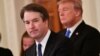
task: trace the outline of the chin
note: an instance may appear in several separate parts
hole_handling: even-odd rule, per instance
[[[32,35],[30,36],[35,39],[39,36],[36,35]]]
[[[64,25],[67,23],[63,22],[61,23]]]

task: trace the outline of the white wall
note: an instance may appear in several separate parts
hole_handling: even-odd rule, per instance
[[[6,34],[7,36],[6,29],[5,22],[4,9],[4,5],[3,0],[0,0],[0,33],[2,33],[2,40],[0,44],[0,46],[7,46],[7,41],[4,40],[7,40],[6,36],[7,38]]]
[[[14,55],[15,56],[19,56],[20,46],[20,38],[23,32],[25,31],[23,23],[21,20],[19,14],[20,16],[20,11],[23,6],[27,4],[32,2],[32,0],[0,0],[0,31],[2,34],[2,40],[0,44],[0,46],[6,47],[12,50],[12,51]],[[100,3],[100,0],[83,0],[83,5],[84,11],[83,18],[87,24],[88,24],[96,28],[100,31],[100,5],[99,7]]]
[[[96,7],[95,5],[96,10],[96,14],[98,27],[98,28],[100,32],[100,5],[99,7],[100,3],[100,0],[95,0],[95,3]]]
[[[11,49],[12,53],[13,51],[14,56],[19,56],[20,50],[20,39],[23,32],[25,31],[24,26],[19,16],[21,14],[19,14],[22,7],[27,4],[33,1],[31,0],[0,0],[0,31],[2,35],[2,40],[0,44],[0,46]]]
[[[97,5],[100,5],[100,0],[83,0],[83,10],[84,10],[83,14],[83,18],[87,24],[88,24],[96,28],[100,31],[100,15],[99,17],[100,13],[100,6]]]

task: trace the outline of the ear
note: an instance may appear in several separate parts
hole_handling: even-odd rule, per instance
[[[48,20],[45,20],[45,24],[48,26],[49,25]]]
[[[81,11],[80,10],[76,10],[76,15],[75,13],[76,17],[77,17],[81,15]]]
[[[48,24],[48,20],[46,20],[46,24]]]

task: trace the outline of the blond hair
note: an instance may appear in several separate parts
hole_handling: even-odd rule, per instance
[[[74,8],[80,10],[81,14],[80,14],[82,17],[83,12],[82,4],[82,0],[58,0],[58,4],[57,2],[58,6],[63,3],[67,3],[70,2],[74,4]]]

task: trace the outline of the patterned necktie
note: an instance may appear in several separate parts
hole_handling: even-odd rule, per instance
[[[70,38],[70,35],[71,31],[69,30],[67,30],[65,34],[66,37],[69,38]]]
[[[40,44],[38,44],[38,56],[42,56],[42,50],[41,49],[42,45]]]

